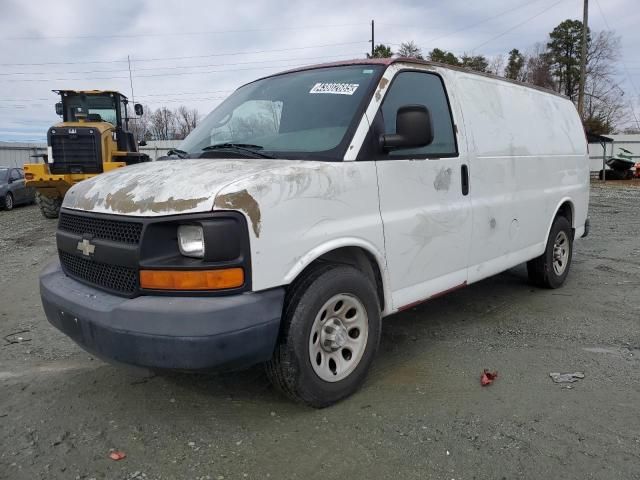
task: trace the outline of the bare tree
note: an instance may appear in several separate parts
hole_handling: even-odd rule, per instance
[[[487,71],[495,75],[503,75],[504,69],[504,56],[500,54],[491,58]]]
[[[585,93],[584,121],[587,128],[595,133],[605,134],[614,132],[623,124],[629,120],[630,110],[628,104],[623,100],[624,92],[615,80],[615,64],[619,58],[620,52],[620,38],[610,31],[601,31],[592,35],[587,52],[587,63]]]
[[[540,43],[536,43],[530,52],[526,55],[522,75],[522,80],[528,83],[538,86],[552,89],[554,85],[551,68],[551,62],[546,52],[545,46]]]
[[[176,121],[174,113],[166,107],[160,107],[153,112],[150,116],[150,130],[152,135],[155,140],[169,140],[174,138]]]
[[[402,57],[419,59],[421,60],[424,58],[421,51],[420,47],[413,41],[403,42],[400,47],[397,53],[398,56]]]
[[[175,112],[176,133],[176,138],[183,139],[197,126],[199,118],[199,113],[197,109],[190,109],[183,105],[181,105]]]
[[[146,141],[151,139],[150,122],[150,116],[148,107],[145,105],[143,108],[143,115],[139,116],[132,116],[129,120],[129,129],[134,135],[136,141]]]

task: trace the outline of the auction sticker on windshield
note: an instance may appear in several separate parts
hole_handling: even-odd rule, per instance
[[[328,94],[349,95],[353,95],[357,88],[358,88],[359,84],[347,83],[316,83],[312,88],[309,93],[312,94]]]

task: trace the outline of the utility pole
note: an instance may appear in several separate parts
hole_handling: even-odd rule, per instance
[[[128,55],[127,57],[129,73],[130,82],[131,94],[131,99],[132,103],[135,103],[135,100],[133,88],[132,75],[131,67],[130,56]]]
[[[374,37],[374,21],[372,18],[371,23],[371,56],[373,59],[374,55],[375,48]]]
[[[588,0],[584,0],[583,13],[582,37],[581,52],[580,73],[578,99],[578,111],[580,116],[584,121],[584,95],[585,85],[586,67],[587,45],[588,15]]]

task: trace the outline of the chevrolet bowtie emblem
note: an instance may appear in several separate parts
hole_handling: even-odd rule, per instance
[[[81,251],[84,256],[89,256],[94,253],[95,249],[95,245],[92,244],[89,240],[85,239],[82,239],[84,240],[78,242],[77,246],[77,250]]]

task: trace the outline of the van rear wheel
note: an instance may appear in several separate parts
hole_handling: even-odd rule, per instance
[[[363,382],[375,355],[380,340],[381,320],[379,303],[375,288],[369,278],[354,267],[343,265],[323,264],[315,268],[293,286],[286,300],[279,343],[273,357],[267,364],[267,373],[272,383],[286,395],[294,400],[316,408],[321,408],[331,405],[355,392]]]
[[[40,208],[42,215],[46,218],[53,219],[58,218],[62,201],[62,197],[56,197],[54,198],[43,195],[39,192],[36,192],[36,201]]]
[[[563,216],[557,216],[552,226],[547,243],[545,251],[541,256],[527,262],[527,268],[529,280],[534,284],[542,287],[554,289],[562,286],[568,274],[572,258],[573,242],[573,238],[571,226],[567,218]]]

